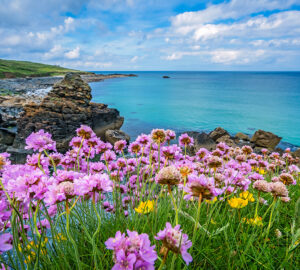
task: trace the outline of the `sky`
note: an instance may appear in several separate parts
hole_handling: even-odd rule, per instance
[[[100,70],[118,71],[159,70],[190,70],[211,71],[215,70],[260,71],[300,71],[300,0],[231,0],[225,1],[183,0],[0,0],[0,58],[5,59],[23,60],[60,65],[66,67],[93,71]]]

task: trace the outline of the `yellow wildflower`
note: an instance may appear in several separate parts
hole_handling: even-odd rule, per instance
[[[242,198],[242,199],[250,201],[250,202],[254,202],[256,200],[253,198],[253,194],[248,191],[243,191],[243,192],[239,194],[240,198]]]
[[[263,174],[262,175],[266,174],[266,171],[263,169],[259,169],[259,174]]]
[[[211,220],[211,224],[216,225],[218,223],[216,222],[215,222],[212,218]]]
[[[245,199],[247,200],[240,198],[234,197],[229,200],[228,201],[228,202],[230,206],[230,207],[234,208],[238,208],[239,209],[244,207],[248,205],[248,199]]]
[[[205,202],[209,204],[213,204],[217,201],[217,197],[213,197],[215,198],[212,200],[205,200]]]
[[[188,175],[192,173],[192,171],[188,166],[184,166],[180,168],[180,173],[183,178],[187,177]]]
[[[58,242],[62,241],[66,241],[67,239],[62,233],[58,233],[55,237],[55,238]]]
[[[245,223],[248,224],[255,226],[263,226],[262,219],[262,217],[260,217],[256,216],[258,217],[248,219],[244,218],[241,220]]]
[[[142,214],[146,214],[154,210],[154,200],[149,200],[145,202],[140,202],[139,206],[136,208],[135,209],[136,212]]]

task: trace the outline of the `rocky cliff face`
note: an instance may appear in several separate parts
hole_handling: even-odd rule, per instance
[[[75,134],[75,130],[82,124],[91,126],[98,136],[105,140],[105,132],[110,129],[119,130],[123,123],[124,118],[120,116],[118,110],[109,108],[104,104],[91,103],[91,89],[89,85],[81,79],[80,75],[71,73],[66,75],[62,81],[55,84],[52,89],[40,104],[32,103],[25,105],[23,111],[17,121],[17,134],[12,147],[9,147],[8,151],[14,154],[15,150],[24,148],[26,137],[33,132],[43,129],[52,134],[53,139],[57,141],[57,147],[59,151],[66,151],[70,140]]]

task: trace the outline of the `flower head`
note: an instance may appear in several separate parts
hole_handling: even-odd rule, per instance
[[[123,153],[122,152],[125,148],[127,144],[126,140],[120,140],[116,142],[115,141],[114,147],[115,151],[119,153]]]
[[[182,230],[180,230],[180,225],[177,225],[173,228],[171,224],[167,222],[165,227],[164,230],[160,231],[155,238],[157,240],[161,240],[164,248],[172,251],[173,252],[177,254],[181,254],[183,259],[186,263],[187,265],[192,261],[192,257],[188,252],[187,250],[192,246],[192,242],[188,239],[188,235],[182,233]]]
[[[139,234],[135,231],[131,232],[132,231],[127,230],[127,236],[119,231],[116,234],[114,238],[109,238],[105,243],[107,249],[114,251],[113,257],[115,265],[112,269],[128,270],[131,269],[143,269],[140,267],[144,266],[145,269],[154,269],[154,264],[157,257],[155,250],[155,246],[151,246],[151,243],[147,234]]]
[[[154,200],[149,200],[145,202],[140,202],[139,206],[136,208],[135,209],[136,212],[142,214],[146,214],[152,212],[154,209]]]
[[[12,235],[8,233],[5,233],[1,235],[0,240],[0,255],[3,252],[10,250],[13,247],[11,243],[12,241]]]
[[[85,125],[81,125],[76,131],[78,136],[82,138],[82,139],[86,139],[87,140],[91,138],[96,136],[92,129],[89,127]]]
[[[243,218],[242,221],[247,224],[249,224],[255,226],[263,226],[262,217],[256,216],[258,217],[247,219],[248,218]]]
[[[288,197],[288,191],[285,185],[281,182],[272,182],[270,185],[270,187],[271,191],[274,196],[283,197]]]
[[[181,179],[181,175],[178,169],[174,166],[169,166],[160,170],[156,176],[156,178],[155,179],[158,184],[176,185],[180,183]]]
[[[248,205],[248,200],[246,199],[247,200],[240,198],[234,197],[228,200],[228,205],[229,203],[230,207],[239,209],[244,207]]]
[[[270,184],[270,183],[264,180],[259,180],[255,182],[254,181],[253,188],[254,188],[260,191],[267,193],[271,191]]]
[[[243,192],[239,194],[240,198],[242,198],[242,199],[250,201],[250,202],[254,202],[256,200],[253,198],[253,194],[248,191],[243,191]]]
[[[158,144],[161,144],[165,142],[166,138],[166,134],[164,130],[162,129],[153,129],[151,133],[151,137],[154,142]]]
[[[56,151],[56,142],[52,140],[51,135],[51,134],[46,132],[42,129],[37,132],[34,132],[29,135],[26,139],[26,145],[25,149],[32,149],[35,151],[37,151],[41,152],[45,150],[49,150]]]
[[[219,195],[223,192],[221,190],[216,188],[214,183],[214,179],[213,178],[209,178],[204,175],[200,175],[199,177],[193,174],[191,174],[188,178],[188,182],[186,187],[185,190],[188,194],[189,195],[184,198],[188,198],[191,196],[197,197],[201,196],[202,199],[206,199],[210,200],[214,197]]]
[[[179,138],[179,145],[182,147],[192,146],[194,142],[194,139],[192,137],[188,136],[188,134],[186,133],[184,134],[182,134]]]

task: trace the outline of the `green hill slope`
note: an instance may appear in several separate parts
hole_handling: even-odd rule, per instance
[[[49,65],[24,61],[6,60],[0,59],[0,78],[8,78],[25,77],[29,76],[30,77],[53,76],[59,75],[63,75],[69,72],[78,72],[83,74],[86,73],[81,71],[69,69],[54,65]]]

